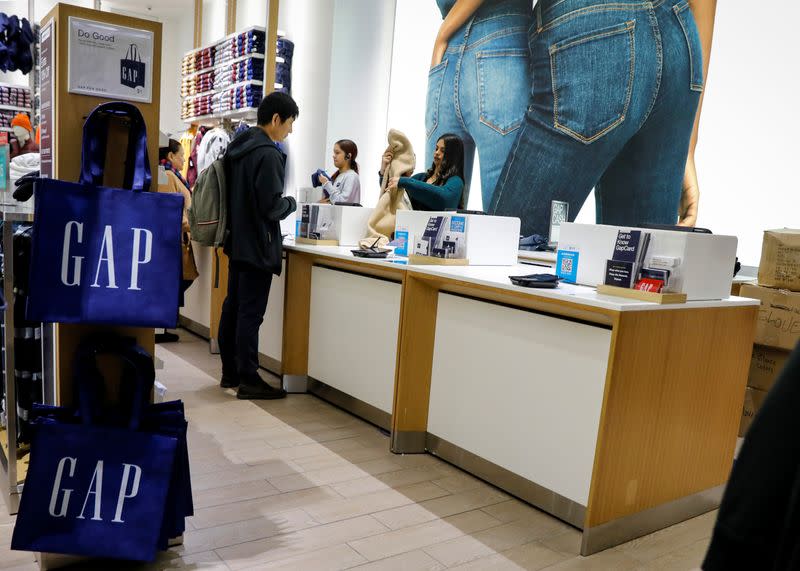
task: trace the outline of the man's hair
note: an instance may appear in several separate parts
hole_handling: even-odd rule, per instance
[[[299,114],[299,108],[293,98],[287,94],[275,91],[269,94],[262,100],[258,108],[257,117],[257,122],[260,127],[271,123],[273,116],[277,113],[283,123],[291,117],[296,119]]]

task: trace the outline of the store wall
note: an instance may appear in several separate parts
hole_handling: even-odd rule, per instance
[[[164,27],[162,37],[162,64],[160,122],[161,131],[175,137],[185,130],[186,126],[181,119],[181,61],[185,53],[193,48],[193,38],[194,28],[192,7],[184,13],[167,13],[161,19]]]
[[[102,10],[161,22],[163,27],[162,42],[162,59],[160,117],[159,123],[160,131],[175,138],[187,127],[180,119],[181,100],[180,95],[181,78],[180,67],[183,54],[193,48],[193,16],[194,4],[193,0],[173,0],[168,3],[155,4],[138,0],[102,0],[101,5]]]
[[[35,18],[37,22],[45,16],[54,8],[56,4],[60,3],[88,8],[94,8],[94,0],[35,0]]]
[[[202,33],[201,45],[206,45],[221,39],[225,36],[226,4],[224,0],[203,0],[203,10]]]
[[[798,96],[800,89],[799,57],[796,24],[800,19],[800,3],[781,0],[761,0],[758,4],[759,13],[771,15],[768,26],[753,26],[753,11],[743,9],[738,2],[719,2],[710,73],[705,98],[696,159],[701,188],[699,225],[708,227],[716,233],[737,235],[739,239],[739,258],[745,265],[759,264],[763,229],[786,227],[800,228],[800,180],[797,167],[800,154]]]
[[[237,0],[236,27],[234,28],[238,31],[254,26],[266,27],[269,0]],[[280,4],[292,4],[297,0],[283,0]]]
[[[310,174],[326,162],[326,139],[328,123],[328,108],[330,81],[331,51],[333,32],[331,24],[334,20],[334,2],[313,0],[282,0],[280,4],[278,28],[296,45],[292,65],[292,95],[298,104],[300,115],[288,140],[291,157],[288,166],[292,171],[287,177],[295,183],[289,190],[310,185]]]
[[[333,170],[331,155],[334,141],[344,138],[353,139],[359,147],[358,161],[361,169],[362,204],[372,206],[376,203],[379,191],[377,176],[386,141],[395,11],[395,0],[335,0],[335,5],[329,75],[330,79],[327,132],[323,166]],[[326,73],[322,65],[314,65],[315,73]]]

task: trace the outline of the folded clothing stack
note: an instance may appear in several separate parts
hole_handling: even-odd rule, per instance
[[[240,60],[235,62],[223,70],[217,70],[215,76],[215,89],[222,89],[238,83],[249,81],[263,81],[264,75],[264,59],[258,58],[249,58],[244,60]]]
[[[0,126],[8,128],[11,124],[11,122],[18,113],[18,111],[12,110],[0,110]]]
[[[186,119],[192,117],[207,115],[212,113],[212,95],[210,94],[197,96],[189,99],[183,99],[182,106],[181,118]]]
[[[265,32],[256,30],[251,30],[237,35],[237,36],[225,40],[216,45],[216,63],[219,64],[233,60],[243,56],[256,53],[261,54],[265,54],[266,36]]]
[[[13,158],[9,164],[10,181],[13,183],[24,176],[40,169],[40,153],[28,153],[19,155]]]
[[[292,60],[295,46],[293,42],[285,38],[281,38],[277,40],[276,53],[276,65],[275,90],[290,94],[292,86],[291,75]]]
[[[199,71],[213,67],[215,63],[215,46],[209,46],[186,54],[182,60],[181,70],[183,75],[187,75]]]
[[[244,84],[230,89],[214,95],[212,103],[213,113],[217,113],[248,108],[257,108],[263,96],[263,87],[259,85]]]
[[[29,88],[23,87],[0,86],[0,105],[22,107],[31,107],[31,94]]]
[[[294,48],[294,43],[286,38],[278,38],[277,43],[276,56],[283,59],[287,62],[291,63],[291,60],[293,56]]]
[[[291,93],[291,66],[285,62],[276,63],[275,79],[276,89],[287,93]]]
[[[215,72],[211,69],[210,71],[199,73],[183,79],[181,89],[181,96],[186,97],[198,94],[213,91],[215,84]]]

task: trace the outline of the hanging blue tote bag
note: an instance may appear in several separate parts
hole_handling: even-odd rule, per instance
[[[142,561],[153,561],[163,533],[175,525],[174,515],[165,519],[174,480],[179,445],[178,438],[150,432],[153,428],[144,405],[152,389],[154,377],[152,357],[130,340],[107,336],[103,339],[94,338],[80,347],[76,361],[76,382],[79,411],[56,407],[42,407],[35,416],[29,468],[12,539],[12,549]],[[123,400],[131,409],[113,408],[103,404],[103,379],[95,363],[96,355],[116,355],[123,363],[123,390],[132,389],[133,398]],[[144,424],[150,422],[150,431]]]
[[[180,284],[182,276],[181,229],[183,198],[180,194],[147,192],[151,184],[145,122],[135,105],[123,102],[112,102],[98,106],[88,117],[84,125],[80,184],[51,179],[38,179],[35,184],[35,208],[29,297],[27,316],[31,321],[106,324],[130,326],[174,328],[177,322]],[[130,124],[123,189],[103,187],[103,172],[106,156],[108,121],[111,116],[125,118]]]

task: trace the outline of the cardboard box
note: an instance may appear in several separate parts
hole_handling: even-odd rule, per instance
[[[752,357],[748,379],[748,387],[766,391],[770,390],[785,364],[791,352],[760,345],[755,345],[753,349]]]
[[[752,284],[758,283],[754,277],[752,280],[744,281],[738,281],[734,280],[731,287],[731,296],[741,296],[741,287],[746,283],[754,283]]]
[[[755,343],[774,348],[778,348],[790,351],[794,349],[800,339],[800,293],[796,293],[785,290],[779,290],[752,284],[744,284],[741,289],[740,296],[761,300],[757,324]]]
[[[740,424],[739,436],[744,437],[752,422],[756,414],[761,407],[767,395],[767,391],[763,391],[749,387],[746,390],[742,416]]]
[[[794,291],[800,291],[800,230],[792,229],[781,229],[764,231],[761,260],[759,266],[758,281],[760,285]]]

